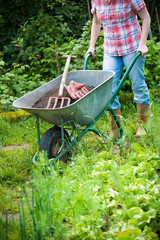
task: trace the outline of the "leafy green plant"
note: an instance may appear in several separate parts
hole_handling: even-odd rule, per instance
[[[1,70],[2,74],[0,78],[1,87],[1,102],[3,105],[3,109],[7,110],[12,109],[12,103],[15,99],[53,79],[63,72],[65,61],[61,56],[69,54],[78,56],[75,60],[70,63],[69,71],[79,70],[83,69],[85,55],[90,43],[90,34],[91,24],[89,20],[83,28],[83,33],[79,39],[75,39],[72,37],[67,38],[63,41],[68,29],[66,29],[66,25],[61,23],[55,27],[56,19],[44,14],[40,13],[36,21],[33,18],[30,23],[26,23],[22,28],[22,36],[13,42],[16,53],[16,60],[7,70],[8,63],[4,62],[2,57],[1,60]],[[153,41],[147,41],[149,52],[146,57],[146,62],[145,75],[147,84],[150,89],[159,88],[159,64],[157,64],[159,53],[159,42]],[[90,60],[88,65],[88,69],[102,69],[103,53],[103,30],[101,30],[97,41],[95,58]],[[131,85],[130,80],[126,80],[120,92],[121,97],[125,93],[131,91]],[[53,32],[57,34],[53,37]],[[45,32],[43,28],[47,29]],[[32,34],[35,32],[36,30],[36,34]]]
[[[159,192],[160,180],[157,174],[160,168],[159,141],[159,123],[153,127],[154,145],[150,140],[150,133],[140,139],[136,139],[133,134],[131,142],[127,130],[128,126],[124,125],[124,129],[126,137],[123,145],[115,148],[111,141],[106,141],[106,144],[100,144],[100,140],[95,137],[90,133],[80,141],[72,152],[72,160],[67,165],[59,162],[54,166],[43,167],[50,161],[46,158],[45,151],[38,154],[38,165],[32,166],[32,159],[37,149],[37,137],[34,117],[28,116],[19,121],[11,124],[5,121],[1,121],[0,128],[0,134],[2,146],[28,143],[32,146],[27,149],[23,148],[19,149],[14,148],[8,149],[1,148],[0,153],[0,194],[2,197],[0,203],[0,207],[2,211],[2,219],[0,226],[8,226],[5,228],[0,228],[1,239],[17,236],[19,233],[20,239],[28,238],[33,239],[82,239],[86,238],[91,239],[153,239],[158,240],[157,234],[160,226],[160,207],[159,202],[160,196]],[[107,114],[99,120],[97,124],[100,129],[104,131],[109,131]],[[128,120],[128,125],[132,125],[130,120],[133,115],[126,106],[122,111],[126,111],[123,115],[122,123]],[[154,115],[152,121],[159,121],[159,106],[156,102],[153,106]],[[40,120],[41,131],[42,135],[49,127],[49,125]],[[19,220],[19,227],[16,225]],[[11,219],[15,219],[15,224]],[[13,217],[10,210],[10,209],[12,209]],[[13,206],[10,207],[11,201]]]
[[[146,60],[145,75],[147,84],[150,89],[155,89],[160,87],[160,53],[160,42],[156,42],[156,38],[152,41],[148,41],[147,44],[149,51],[146,56]]]
[[[1,83],[0,89],[1,97],[0,101],[4,110],[12,110],[14,109],[12,106],[13,101],[17,99],[17,97],[20,97],[28,92],[29,92],[35,88],[45,83],[46,82],[42,81],[42,78],[40,74],[36,74],[32,77],[30,77],[27,73],[28,69],[30,69],[29,65],[13,64],[13,69],[7,72],[6,73],[4,69],[4,73],[0,76],[0,85]]]
[[[63,175],[59,176],[54,168],[50,168],[43,172],[44,176],[41,175],[41,164],[46,162],[42,153],[39,159],[40,163],[37,169],[33,169],[32,206],[29,201],[30,196],[24,195],[24,202],[26,202],[32,216],[33,230],[33,236],[41,239],[53,237],[60,239],[82,239],[86,238],[95,239],[123,239],[123,237],[130,237],[137,239],[140,237],[158,239],[156,232],[159,228],[159,224],[156,220],[157,209],[159,209],[159,192],[158,194],[159,181],[158,177],[152,164],[147,162],[147,158],[144,159],[134,167],[130,161],[130,154],[127,160],[129,164],[119,165],[117,159],[113,160],[104,160],[104,155],[100,154],[96,156],[94,154],[87,157],[82,153],[76,157],[76,161],[73,161],[69,166],[64,166]],[[144,153],[139,145],[131,146],[138,149],[137,156],[141,157],[140,152]],[[160,159],[158,155],[152,152],[152,159],[157,158],[155,159],[160,165]],[[148,154],[150,155],[151,151],[149,149]]]

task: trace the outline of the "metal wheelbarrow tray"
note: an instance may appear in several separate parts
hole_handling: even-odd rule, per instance
[[[108,105],[111,98],[112,90],[112,83],[114,72],[110,71],[92,70],[80,70],[78,71],[68,72],[66,84],[68,85],[71,80],[88,85],[92,86],[95,88],[83,97],[68,106],[60,108],[53,109],[35,108],[32,107],[35,103],[37,101],[49,91],[59,86],[60,82],[62,76],[60,76],[33,91],[17,100],[13,103],[13,107],[20,108],[32,114],[37,116],[47,122],[52,124],[59,125],[61,124],[61,118],[63,118],[63,124],[66,125],[80,124],[81,126],[85,126],[89,124],[94,121],[94,120],[106,107]]]
[[[20,98],[13,103],[14,107],[22,109],[36,116],[37,120],[37,129],[38,135],[39,151],[45,150],[47,153],[47,155],[50,160],[47,165],[53,164],[59,160],[66,161],[68,157],[69,149],[76,144],[80,138],[84,136],[89,130],[107,139],[107,136],[101,133],[96,129],[92,127],[103,115],[108,109],[114,118],[119,129],[120,135],[120,139],[117,143],[113,141],[114,144],[120,144],[123,139],[123,130],[121,125],[111,105],[116,97],[133,66],[136,61],[141,54],[142,53],[138,52],[130,64],[113,95],[112,94],[112,84],[114,73],[113,71],[91,70],[86,70],[87,68],[88,60],[91,55],[86,56],[84,66],[84,70],[73,71],[68,73],[67,78],[66,85],[72,80],[79,83],[92,86],[95,88],[78,100],[70,105],[65,107],[55,109],[33,108],[32,106],[43,96],[52,89],[59,86],[62,76],[60,76]],[[54,124],[54,126],[47,130],[44,134],[40,140],[39,123],[39,118],[40,118],[49,123]],[[76,129],[77,124],[83,128],[79,128],[79,132],[78,136],[71,140]],[[33,163],[37,163],[37,152],[33,158]],[[66,132],[65,125],[71,130],[69,135],[67,131]]]

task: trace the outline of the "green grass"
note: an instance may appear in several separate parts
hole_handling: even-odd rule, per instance
[[[160,158],[159,154],[160,146],[160,109],[158,100],[154,99],[150,112],[150,119],[145,126],[148,134],[145,136],[137,138],[135,135],[138,125],[138,119],[135,107],[131,101],[122,105],[122,125],[126,136],[122,146],[116,147],[108,139],[105,144],[95,135],[91,133],[87,133],[81,140],[76,147],[73,148],[71,162],[64,164],[57,163],[56,167],[50,167],[45,172],[43,167],[47,160],[42,152],[39,156],[39,163],[36,167],[32,165],[32,159],[38,148],[37,138],[36,121],[33,116],[24,117],[15,122],[10,123],[0,120],[0,210],[1,214],[0,219],[0,239],[78,239],[150,239],[158,239],[156,234],[160,228],[160,196],[159,192],[160,182],[157,172],[160,167]],[[106,133],[111,133],[108,114],[107,112],[96,124],[98,129]],[[51,125],[40,120],[40,130],[41,136]],[[5,146],[13,146],[7,150]],[[20,145],[23,147],[18,148],[14,147]],[[60,175],[56,170],[60,170]]]

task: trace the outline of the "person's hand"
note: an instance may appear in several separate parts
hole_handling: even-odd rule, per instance
[[[68,86],[65,86],[66,89],[71,98],[77,100],[75,99],[79,99],[85,95],[89,92],[85,87],[84,84],[82,84],[72,81],[71,80]]]
[[[148,52],[148,48],[145,44],[143,45],[139,45],[138,49],[137,50],[138,53],[140,50],[141,54],[141,58],[142,57]]]
[[[88,51],[87,49],[86,55],[90,53],[91,53],[93,58],[94,58],[95,54],[95,48],[93,47],[89,47]]]

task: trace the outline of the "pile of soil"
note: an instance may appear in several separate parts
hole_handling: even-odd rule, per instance
[[[59,90],[59,86],[53,89],[48,92],[35,103],[32,107],[35,108],[46,108],[50,97],[58,97]],[[71,98],[66,90],[67,89],[64,89],[63,96],[64,97],[69,97],[71,100],[70,104],[75,103],[73,102],[78,101]],[[90,91],[95,88],[93,86],[85,85],[84,85],[88,91]],[[59,100],[56,107],[57,109],[60,105],[61,100]],[[67,101],[64,101],[63,107],[67,105]],[[54,99],[53,102],[52,101],[50,107],[51,109],[54,103]]]

